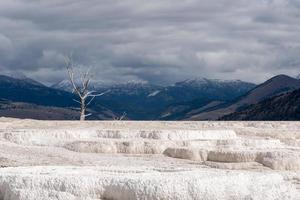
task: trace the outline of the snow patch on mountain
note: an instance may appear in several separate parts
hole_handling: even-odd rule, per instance
[[[57,89],[66,91],[71,92],[73,91],[73,87],[69,79],[65,79],[57,83],[52,85],[51,87]],[[104,82],[100,81],[94,81],[92,80],[90,84],[91,89],[99,90],[103,90],[102,89],[107,87],[107,86]],[[81,84],[78,79],[78,81],[76,83],[77,85],[81,85]]]
[[[153,97],[160,93],[162,91],[159,90],[157,90],[153,92],[148,95],[148,97]]]
[[[202,87],[204,85],[213,84],[217,85],[228,84],[240,84],[243,82],[240,80],[232,80],[214,79],[210,79],[199,77],[198,78],[188,79],[181,82],[179,82],[175,83],[175,87],[177,85],[188,85],[196,87]],[[251,83],[244,82],[244,83],[249,84]]]

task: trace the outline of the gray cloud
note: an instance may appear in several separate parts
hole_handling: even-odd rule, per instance
[[[258,83],[274,75],[282,73],[294,76],[300,73],[300,0],[222,0],[218,1],[202,0],[151,0],[88,0],[51,0],[1,0],[0,5],[0,69],[4,72],[22,72],[42,82],[50,84],[66,77],[63,67],[63,55],[74,51],[74,58],[78,64],[86,66],[93,66],[95,77],[100,80],[107,82],[121,82],[129,80],[139,80],[163,84],[197,76],[230,79],[240,79]]]

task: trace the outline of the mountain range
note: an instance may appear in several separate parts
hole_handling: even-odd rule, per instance
[[[193,120],[215,120],[220,119],[224,116],[236,112],[240,111],[246,108],[251,105],[256,104],[264,100],[283,93],[292,91],[300,88],[300,80],[284,75],[279,75],[272,78],[257,86],[243,95],[237,98],[233,101],[229,103],[226,103],[217,107],[189,116],[186,118]]]
[[[24,118],[45,119],[77,119],[78,108],[78,104],[73,100],[77,98],[75,95],[69,92],[48,87],[34,80],[27,78],[16,78],[0,75],[0,116]],[[98,104],[94,104],[89,111],[95,115],[91,119],[109,119],[115,116],[112,111]]]
[[[183,104],[188,104],[189,107],[191,101],[200,105],[205,104],[211,101],[215,101],[228,102],[244,94],[248,91],[255,87],[255,84],[244,82],[239,80],[227,81],[212,79],[199,78],[195,79],[191,79],[176,83],[169,86],[163,86],[155,85],[143,82],[129,82],[107,86],[99,84],[90,86],[96,91],[101,92],[109,91],[102,96],[97,98],[96,102],[100,102],[108,108],[118,113],[126,112],[128,118],[138,120],[142,119],[145,120],[159,119],[164,112],[168,109],[176,107],[175,110],[180,110]],[[65,81],[63,81],[51,87],[66,91],[71,91],[71,86]]]
[[[264,107],[269,108],[262,103],[270,100],[270,104],[275,105],[279,102],[278,97],[281,102],[289,101],[290,98],[282,98],[300,88],[300,80],[284,75],[278,75],[259,85],[238,80],[224,80],[201,78],[190,79],[175,83],[171,85],[164,86],[143,82],[133,81],[119,84],[107,85],[97,81],[93,81],[90,88],[100,93],[106,91],[105,95],[96,98],[90,106],[88,112],[93,114],[87,119],[114,119],[126,113],[126,119],[131,120],[220,120],[259,119],[253,115]],[[76,99],[76,95],[72,94],[72,88],[68,80],[64,80],[48,87],[36,81],[26,77],[12,77],[0,75],[0,116],[42,119],[62,119],[69,120],[78,118],[78,104],[72,99]],[[287,105],[296,107],[291,109],[297,112],[297,106],[289,102],[286,102]],[[262,119],[278,119],[268,115],[260,118]],[[293,119],[298,116],[290,112],[286,112],[294,116]],[[283,118],[281,119],[289,119],[289,114]]]

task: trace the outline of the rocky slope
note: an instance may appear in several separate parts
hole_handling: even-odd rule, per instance
[[[266,99],[280,94],[286,92],[292,91],[300,88],[300,80],[284,75],[278,75],[259,85],[254,88],[244,95],[238,98],[231,103],[222,105],[212,109],[208,109],[207,111],[202,111],[197,114],[193,114],[192,116],[188,116],[188,119],[201,120],[210,119],[210,120],[222,118],[223,116],[228,115],[235,112],[240,110],[252,104],[255,104]]]
[[[256,104],[250,106],[241,110],[241,111],[230,114],[221,118],[223,120],[300,120],[300,89],[294,91],[282,94],[265,100]]]

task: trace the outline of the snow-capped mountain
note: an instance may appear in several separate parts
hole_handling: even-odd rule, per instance
[[[73,87],[69,79],[65,79],[61,81],[52,85],[51,87],[56,89],[66,91],[71,92],[73,91]],[[104,89],[108,87],[109,86],[104,83],[105,82],[97,81],[91,81],[90,88],[92,90],[102,91]],[[79,85],[81,84],[79,83],[75,83]]]
[[[216,79],[198,78],[193,79],[189,79],[181,82],[178,82],[173,85],[168,87],[164,92],[166,97],[167,96],[174,101],[169,104],[161,114],[160,119],[179,119],[183,118],[188,112],[196,110],[199,111],[213,107],[214,107],[220,104],[232,101],[236,98],[243,95],[255,87],[255,84],[250,83],[237,80],[222,80]],[[161,93],[157,94],[161,96]]]
[[[175,86],[184,86],[197,87],[201,87],[206,86],[210,84],[222,87],[224,86],[228,86],[230,85],[235,86],[233,85],[238,85],[240,86],[241,84],[246,85],[251,85],[253,86],[254,84],[241,81],[242,80],[230,80],[214,79],[210,79],[199,77],[201,78],[188,79],[181,82],[179,82],[175,83]]]
[[[172,108],[171,110],[177,110],[182,107],[182,103],[190,107],[191,106],[201,105],[210,101],[229,101],[238,96],[242,95],[254,87],[254,84],[238,81],[227,81],[198,78],[175,83],[169,86],[161,86],[152,84],[142,81],[130,81],[123,83],[108,85],[100,81],[93,81],[90,88],[100,93],[106,91],[105,95],[97,97],[90,106],[97,112],[101,113],[104,107],[117,115],[126,112],[129,119],[158,119],[165,110]],[[23,76],[15,78],[4,76],[0,76],[1,92],[0,98],[7,99],[13,102],[22,102],[35,104],[45,106],[72,107],[77,107],[72,99],[76,96],[71,94],[72,90],[71,84],[68,79],[55,84],[51,87],[47,87],[33,80]]]
[[[148,83],[144,81],[138,81],[132,80],[134,81],[130,81],[122,83],[112,84],[110,85],[103,82],[97,81],[92,81],[90,85],[90,89],[93,90],[100,92],[107,91],[105,95],[107,96],[116,95],[122,95],[131,96],[142,95],[142,96],[146,95],[150,95],[154,90],[162,88],[160,87],[162,86],[153,85]],[[51,86],[53,88],[65,91],[72,92],[73,88],[69,80],[67,79],[59,82]]]
[[[230,113],[241,110],[245,106],[258,103],[263,100],[282,93],[291,91],[300,87],[300,80],[283,75],[278,75],[257,86],[251,83],[244,82],[239,80],[224,80],[201,78],[190,79],[175,83],[168,86],[161,86],[141,81],[132,81],[110,85],[95,81],[91,83],[91,88],[99,92],[107,92],[102,96],[97,97],[90,106],[94,119],[112,119],[111,116],[119,116],[125,112],[128,119],[145,120],[165,119],[163,120],[178,119],[216,119]],[[58,112],[60,117],[74,113],[70,108],[79,107],[73,100],[76,96],[70,93],[72,88],[68,80],[62,81],[51,88],[46,86],[26,77],[18,77],[14,78],[6,76],[0,75],[0,99],[5,106],[1,108],[8,108],[4,113],[10,113],[12,117],[17,112],[21,112],[24,117],[24,107],[37,114],[39,109],[47,112],[53,107],[53,113]],[[25,103],[21,110],[13,110],[19,102]],[[52,115],[50,111],[51,116],[46,118],[54,119],[56,115]],[[50,108],[40,107],[46,106]]]
[[[51,87],[57,89],[67,91],[72,91],[72,86],[69,80],[68,79],[64,79],[66,80],[63,80],[59,82],[52,85]]]
[[[176,83],[169,86],[164,86],[156,85],[143,81],[130,81],[123,83],[108,85],[95,81],[91,83],[91,87],[98,92],[106,92],[105,95],[98,97],[95,101],[118,113],[127,112],[130,119],[154,119],[161,115],[161,113],[170,106],[175,107],[183,102],[190,102],[196,100],[193,104],[197,103],[201,104],[205,101],[229,101],[239,96],[244,94],[256,86],[254,84],[236,80],[231,81],[223,80],[200,78],[195,78]],[[71,83],[67,80],[65,80],[52,86],[57,89],[68,91],[72,91]]]
[[[166,92],[170,95],[177,99],[177,102],[190,101],[196,98],[204,97],[210,98],[216,100],[227,100],[225,101],[231,100],[245,93],[255,87],[255,84],[250,83],[237,80],[222,80],[216,79],[198,78],[193,79],[189,79],[181,82],[178,82],[171,86],[167,87]]]

